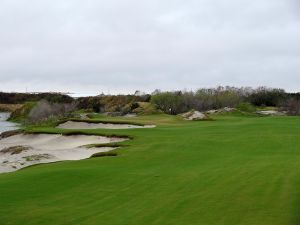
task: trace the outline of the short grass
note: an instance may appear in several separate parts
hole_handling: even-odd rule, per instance
[[[118,157],[102,157],[79,161],[62,162],[31,167],[14,173],[0,175],[0,225],[7,225],[97,225],[101,224],[106,225],[296,225],[300,224],[300,117],[263,117],[247,116],[236,113],[232,115],[215,116],[215,121],[184,121],[177,117],[162,115],[140,117],[135,119],[115,118],[119,121],[133,120],[138,123],[155,124],[159,126],[153,129],[81,131],[90,133],[128,135],[135,138],[125,143],[129,145],[117,150]],[[41,131],[61,132],[60,129],[43,127]],[[36,132],[40,129],[34,128]]]

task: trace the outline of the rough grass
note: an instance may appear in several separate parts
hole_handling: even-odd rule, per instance
[[[91,156],[91,158],[104,157],[114,157],[118,155],[118,153],[114,151],[109,151],[111,152],[102,152],[96,153]]]
[[[23,157],[25,160],[30,162],[31,161],[38,161],[44,159],[48,159],[52,157],[51,155],[47,154],[34,154],[36,155],[32,155]]]
[[[19,154],[30,149],[30,147],[26,146],[11,146],[13,147],[8,147],[1,150],[0,152],[3,153],[10,153],[12,155]]]
[[[26,102],[26,103],[22,105],[23,106],[19,108],[12,112],[12,113],[9,119],[10,121],[20,123],[24,123],[26,120],[29,114],[32,109],[36,104],[36,102]]]
[[[23,107],[23,105],[21,104],[0,104],[0,113],[1,111],[8,112],[13,112]]]
[[[103,157],[71,162],[62,162],[31,167],[14,173],[0,175],[0,225],[53,225],[96,225],[100,224],[111,225],[174,225],[296,225],[300,224],[300,117],[266,117],[244,116],[236,113],[231,114],[214,116],[215,122],[184,121],[180,118],[162,115],[139,117],[133,121],[158,125],[157,129],[122,130],[114,131],[119,135],[129,135],[134,137],[129,146],[118,150],[122,157]],[[40,128],[46,130],[60,132],[57,128]],[[111,134],[111,130],[106,132],[102,130],[98,133]]]
[[[17,130],[7,131],[0,134],[0,140],[2,138],[6,138],[16,135],[23,133],[23,130],[19,129]]]
[[[122,143],[103,143],[101,144],[94,144],[86,145],[83,147],[90,148],[99,148],[107,147],[116,148],[125,147],[129,146]]]

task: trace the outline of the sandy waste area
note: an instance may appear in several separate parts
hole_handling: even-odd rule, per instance
[[[115,149],[110,147],[98,148],[91,148],[83,147],[86,145],[119,142],[128,140],[124,138],[111,138],[100,136],[78,135],[66,136],[55,134],[19,134],[6,138],[0,139],[0,173],[15,171],[28,166],[37,164],[46,163],[69,160],[79,160],[89,158],[94,154],[100,152],[106,152]]]

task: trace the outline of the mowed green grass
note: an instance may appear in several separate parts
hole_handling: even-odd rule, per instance
[[[119,157],[95,158],[81,161],[63,162],[36,166],[13,173],[0,175],[0,225],[59,225],[63,224],[106,225],[296,225],[300,224],[300,117],[266,117],[220,116],[214,121],[199,122],[183,121],[177,117],[157,115],[131,119],[137,122],[152,123],[159,125],[154,129],[120,130],[108,130],[86,131],[90,133],[125,134],[135,137],[127,142],[129,146],[118,150]],[[36,130],[56,132],[60,130],[48,128],[35,128]]]

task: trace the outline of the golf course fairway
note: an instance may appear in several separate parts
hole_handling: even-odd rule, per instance
[[[115,118],[115,120],[125,120],[156,125],[153,129],[107,130],[103,129],[81,131],[87,134],[105,134],[128,135],[133,139],[125,142],[125,147],[117,149],[118,156],[93,158],[79,161],[69,161],[33,166],[12,173],[0,174],[0,225],[296,225],[300,224],[300,117],[261,117],[230,114],[231,115],[215,116],[213,121],[184,121],[179,116],[155,115],[132,118]],[[30,128],[33,132],[60,133],[65,131],[59,128],[43,127]]]

